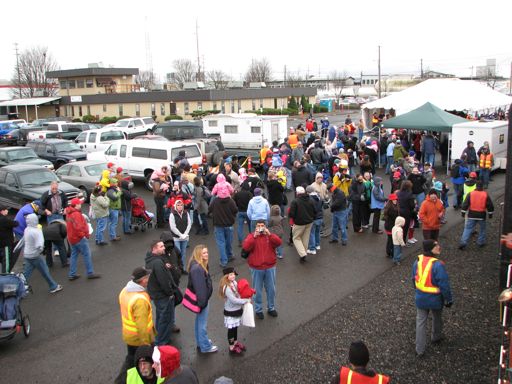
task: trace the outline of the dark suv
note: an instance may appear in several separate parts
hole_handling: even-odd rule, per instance
[[[86,160],[86,152],[82,151],[78,145],[71,141],[58,139],[46,139],[42,140],[29,141],[26,146],[33,148],[36,154],[41,158],[51,161],[54,165],[55,169],[57,169],[65,163],[77,161]]]
[[[49,170],[40,166],[19,164],[7,166],[0,168],[0,203],[14,209],[20,209],[24,204],[41,198],[42,194],[49,190],[51,182],[55,181],[59,182],[59,187],[66,195],[69,200],[79,196],[80,190],[65,182],[60,182],[56,174]]]

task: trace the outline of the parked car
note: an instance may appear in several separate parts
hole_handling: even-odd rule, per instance
[[[20,121],[21,120],[8,120],[4,121],[0,121],[0,136],[6,135],[7,134],[11,132],[12,130],[17,129],[18,129],[25,124],[20,122]]]
[[[148,140],[165,141],[169,141],[168,139],[162,136],[151,134],[150,135],[146,135],[138,136],[137,139],[140,140]]]
[[[205,137],[203,130],[203,121],[191,121],[175,120],[171,120],[166,122],[158,124],[153,127],[153,134],[162,136],[170,140],[179,140]]]
[[[32,132],[28,134],[28,140],[42,139],[47,138],[56,138],[63,139],[72,140],[76,139],[81,132],[93,129],[89,124],[83,123],[71,123],[60,121],[56,122],[49,122],[47,125],[46,130],[42,130],[37,132]]]
[[[81,149],[87,152],[104,151],[112,142],[120,140],[125,140],[125,134],[121,130],[111,127],[107,127],[109,128],[104,128],[87,131],[81,133],[75,140],[75,141]]]
[[[0,168],[0,203],[10,208],[19,209],[25,204],[41,198],[42,194],[49,189],[51,182],[55,181],[59,182],[59,187],[66,195],[69,200],[79,196],[80,190],[65,182],[60,182],[55,173],[40,166],[34,165],[16,164],[18,165],[11,165]]]
[[[0,144],[11,145],[17,145],[19,140],[21,136],[20,129],[14,129],[4,134],[0,134]]]
[[[155,126],[155,122],[152,117],[137,117],[133,118],[127,118],[118,120],[115,124],[109,126],[121,129],[126,135],[129,140],[138,136],[150,134],[154,126]]]
[[[194,139],[190,139],[182,140],[182,142],[189,143],[196,143],[199,147],[201,151],[203,164],[207,164],[210,165],[215,166],[219,164],[223,154],[223,151],[221,152],[217,144],[217,139],[211,138],[196,138]]]
[[[95,160],[85,160],[66,164],[60,167],[56,172],[56,173],[60,180],[64,181],[78,188],[81,192],[85,200],[88,201],[93,190],[97,183],[101,178],[102,171],[108,169],[107,162]],[[123,170],[123,179],[131,181],[131,178],[127,172]]]
[[[144,140],[133,139],[122,142],[113,142],[105,152],[94,152],[87,155],[88,160],[102,160],[107,162],[111,162],[125,170],[134,178],[142,179],[146,181],[146,188],[151,189],[150,179],[154,170],[158,170],[164,165],[172,165],[179,152],[183,150],[188,161],[191,165],[196,164],[200,165],[202,162],[201,152],[199,146],[195,143],[190,143],[179,141],[166,141]]]
[[[23,163],[24,164],[38,165],[53,170],[55,166],[49,161],[45,160],[38,157],[32,148],[28,148],[19,146],[21,147],[0,148],[0,167],[10,165]]]
[[[30,141],[27,143],[27,147],[31,147],[39,157],[51,161],[54,165],[55,169],[57,169],[61,166],[69,162],[73,162],[87,159],[87,153],[81,149],[76,143],[67,140],[55,139],[43,139],[45,140]]]

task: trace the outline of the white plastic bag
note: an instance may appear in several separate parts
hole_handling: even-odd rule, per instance
[[[241,318],[241,324],[248,327],[255,327],[254,311],[253,306],[251,302],[249,302],[243,305],[243,314]]]

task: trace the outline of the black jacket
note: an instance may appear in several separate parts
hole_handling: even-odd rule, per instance
[[[253,195],[249,190],[245,190],[243,186],[243,189],[239,191],[234,194],[233,198],[236,204],[237,208],[239,212],[247,212],[249,201],[252,199]]]
[[[424,184],[426,183],[426,179],[422,174],[418,174],[410,173],[407,179],[412,182],[412,193],[417,195],[418,194],[424,193]]]
[[[14,241],[13,228],[18,226],[18,222],[14,220],[7,216],[0,215],[0,245],[2,248],[6,246],[11,247],[13,246]]]
[[[324,218],[323,217],[323,202],[319,197],[318,195],[311,195],[310,198],[313,204],[315,213],[314,218],[315,220]]]
[[[337,212],[345,210],[347,207],[347,200],[345,195],[343,191],[338,188],[337,188],[333,191],[331,204],[330,208],[331,212]]]
[[[406,191],[399,191],[397,194],[398,198],[399,212],[400,216],[406,218],[410,218],[414,216],[415,212],[415,200],[412,192]]]
[[[238,210],[236,205],[233,199],[229,197],[225,198],[220,198],[216,197],[210,204],[208,210],[213,216],[213,225],[221,227],[230,227],[234,225],[236,217]]]
[[[122,211],[131,211],[132,207],[131,203],[131,199],[132,199],[138,196],[127,187],[129,186],[129,182],[125,180],[124,180],[122,181],[121,182],[121,189],[122,193],[121,208]]]
[[[271,206],[274,205],[280,205],[284,204],[285,200],[284,195],[285,190],[284,188],[279,181],[275,180],[269,180],[267,184],[268,196],[268,201]]]
[[[52,201],[50,193],[50,191],[45,191],[47,192],[44,192],[41,198],[41,205],[42,203],[43,210],[47,209],[52,212]],[[66,208],[68,204],[68,200],[66,194],[62,191],[59,188],[58,192],[61,198],[62,205],[62,209]]]
[[[189,273],[189,285],[191,285],[193,290],[197,297],[197,305],[202,309],[208,305],[208,301],[211,296],[213,292],[212,280],[209,273],[204,270],[199,264],[193,261]]]
[[[365,187],[364,183],[359,183],[359,182],[355,180],[351,183],[349,193],[349,199],[353,202],[358,202],[362,201],[361,196],[365,195]]]
[[[292,171],[292,182],[294,187],[302,186],[306,186],[312,184],[314,181],[314,175],[310,172],[308,171],[306,167],[302,166]]]
[[[175,247],[173,234],[169,231],[164,231],[160,236],[160,240],[162,240],[165,246],[166,252],[164,256],[166,267],[170,270],[176,285],[179,285],[181,276],[181,272],[183,271],[185,267],[183,264],[180,250]]]
[[[176,285],[171,272],[166,266],[165,260],[163,255],[155,255],[150,252],[147,252],[145,260],[145,268],[151,270],[151,274],[148,281],[147,291],[152,300],[156,300],[166,298],[173,296]]]
[[[45,240],[50,241],[60,241],[66,239],[67,235],[67,230],[66,223],[62,220],[55,220],[43,228],[43,235]]]
[[[307,194],[302,194],[297,197],[290,205],[289,217],[293,219],[295,225],[305,225],[309,224],[313,222],[315,217],[315,209],[313,203],[310,198]]]

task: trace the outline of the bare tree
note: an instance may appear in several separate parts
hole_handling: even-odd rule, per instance
[[[177,88],[183,89],[184,83],[191,82],[195,80],[197,71],[196,67],[191,60],[187,59],[178,59],[173,62],[173,67],[174,71],[172,76],[174,83],[179,87]]]
[[[142,87],[146,90],[150,90],[153,89],[153,88],[156,83],[156,75],[154,72],[146,70],[142,70],[144,71],[140,71],[138,77],[137,75],[136,82]]]
[[[334,93],[338,101],[342,96],[343,87],[345,86],[346,82],[347,75],[346,71],[332,71],[329,76],[329,79],[332,84],[334,88]]]
[[[304,78],[300,75],[300,72],[296,72],[298,73],[295,75],[292,73],[288,74],[286,80],[286,86],[288,87],[292,87],[296,88],[297,87],[301,87],[304,82]]]
[[[221,70],[213,70],[206,73],[206,77],[207,79],[213,87],[215,89],[225,89],[227,86],[229,80],[230,80],[228,75],[224,72]]]
[[[251,64],[248,69],[245,76],[245,81],[249,83],[250,82],[266,82],[272,80],[272,70],[270,64],[266,58],[262,58],[264,59],[258,60],[253,59]]]
[[[46,76],[46,72],[58,70],[58,66],[55,60],[46,47],[37,46],[26,50],[21,53],[18,58],[18,64],[14,70],[14,74],[11,81],[15,88],[11,91],[13,97],[20,97],[20,89],[22,98],[31,98],[35,96],[55,96],[57,93],[57,84],[54,79],[50,79]]]

